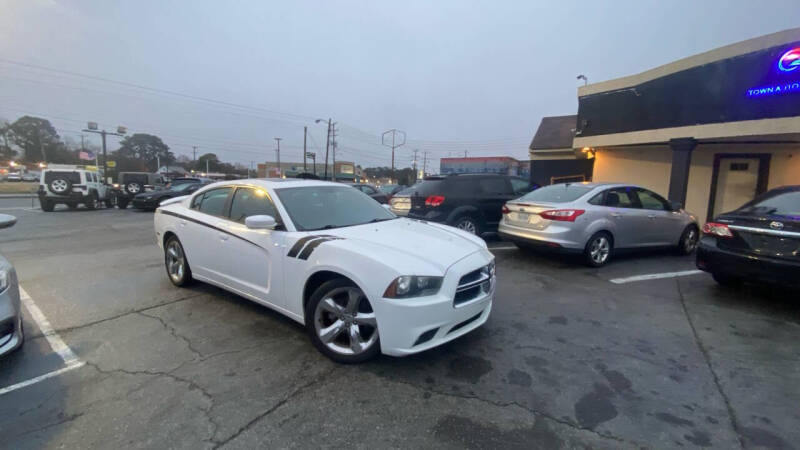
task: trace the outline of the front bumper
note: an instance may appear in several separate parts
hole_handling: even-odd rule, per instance
[[[511,225],[504,220],[499,223],[498,233],[503,239],[513,242],[519,242],[527,244],[540,245],[547,248],[568,251],[583,251],[586,244],[586,240],[581,232],[573,228],[558,224],[552,223],[542,230],[538,230]]]
[[[761,281],[789,286],[800,287],[800,280],[797,276],[800,271],[800,261],[796,262],[787,261],[765,256],[760,256],[736,253],[721,249],[717,246],[716,237],[704,236],[699,243],[696,254],[696,265],[698,269],[711,273],[731,276],[744,279]]]
[[[16,276],[9,275],[9,286],[0,295],[0,356],[8,353],[18,348],[23,343],[22,319],[19,292],[16,280]]]
[[[143,209],[156,209],[159,205],[160,201],[153,199],[143,199],[134,197],[131,204],[134,208]]]
[[[472,254],[454,264],[448,270],[439,293],[433,296],[405,299],[392,299],[382,298],[373,305],[377,318],[382,353],[393,356],[404,356],[424,351],[455,339],[477,328],[486,322],[490,314],[496,287],[496,279],[492,280],[491,289],[466,302],[454,306],[454,299],[458,283],[462,276],[490,263],[493,258],[489,252],[484,250]]]

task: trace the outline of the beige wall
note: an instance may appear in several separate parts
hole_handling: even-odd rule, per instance
[[[713,168],[714,155],[720,153],[767,153],[771,154],[768,189],[790,184],[800,184],[800,145],[772,144],[757,144],[753,145],[731,144],[700,144],[693,152],[687,194],[686,209],[697,215],[700,222],[705,222],[710,193]]]
[[[595,159],[593,181],[600,182],[615,182],[635,184],[648,188],[666,197],[668,191],[672,156],[672,150],[667,146],[648,146],[646,147],[602,149],[597,149]]]
[[[768,189],[791,184],[800,184],[800,144],[701,144],[693,151],[689,177],[685,209],[697,215],[701,223],[705,222],[711,186],[714,155],[720,153],[771,153]],[[666,197],[668,193],[672,154],[668,146],[648,146],[644,147],[597,149],[593,181],[602,182],[617,182],[635,184],[648,188]]]

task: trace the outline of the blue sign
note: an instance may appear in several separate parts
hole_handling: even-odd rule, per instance
[[[788,94],[791,93],[800,93],[800,80],[796,81],[792,80],[790,81],[784,81],[768,85],[758,86],[747,89],[746,93],[747,97],[763,97]],[[777,63],[777,68],[781,74],[786,74],[794,71],[800,68],[800,47],[796,47],[784,53],[779,59]]]

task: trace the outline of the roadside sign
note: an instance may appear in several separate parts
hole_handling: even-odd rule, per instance
[[[106,164],[107,167],[112,168],[116,167],[116,162],[114,161],[107,161]]]

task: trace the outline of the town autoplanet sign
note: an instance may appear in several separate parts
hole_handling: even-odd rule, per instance
[[[773,84],[749,88],[745,94],[749,97],[759,97],[781,95],[800,92],[800,78],[795,77],[795,80],[789,80]],[[796,47],[784,53],[778,60],[777,65],[779,75],[795,74],[800,75],[800,47]]]

